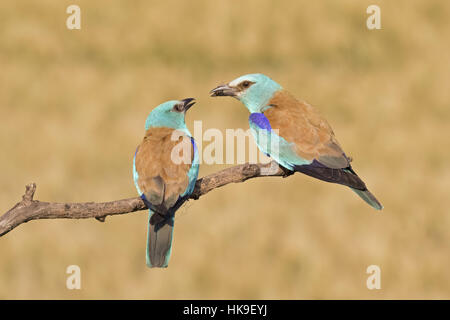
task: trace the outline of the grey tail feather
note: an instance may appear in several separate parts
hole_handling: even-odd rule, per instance
[[[155,267],[162,268],[167,268],[171,253],[173,234],[174,220],[174,215],[168,215],[166,219],[155,224],[151,224],[150,221],[152,214],[151,210],[149,215],[148,232],[147,246],[146,259],[146,265],[151,268]]]
[[[349,188],[353,191],[359,196],[367,203],[375,209],[378,210],[382,210],[383,208],[383,206],[370,191],[366,189],[364,190],[360,190],[352,188]]]

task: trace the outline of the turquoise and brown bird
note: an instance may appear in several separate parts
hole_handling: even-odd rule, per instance
[[[146,259],[147,267],[167,267],[171,253],[175,213],[189,198],[193,191],[198,176],[199,162],[197,147],[185,123],[185,112],[195,103],[191,97],[180,101],[176,100],[166,102],[153,109],[145,123],[146,132],[143,140],[136,150],[133,162],[133,177],[136,188],[140,196],[149,209],[149,216]]]
[[[242,102],[250,112],[249,122],[252,133],[260,150],[273,159],[280,165],[291,171],[299,172],[324,181],[349,186],[354,192],[375,209],[380,210],[384,207],[367,188],[365,184],[354,171],[350,163],[350,158],[345,154],[337,140],[331,127],[325,119],[314,107],[305,102],[298,100],[291,94],[270,78],[262,74],[250,74],[239,77],[225,85],[221,85],[210,91],[212,96],[231,96]]]

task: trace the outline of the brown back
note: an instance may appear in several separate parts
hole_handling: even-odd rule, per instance
[[[139,146],[136,155],[135,164],[138,175],[138,184],[141,190],[146,196],[148,201],[155,206],[161,205],[168,209],[172,207],[188,186],[188,172],[191,166],[194,154],[193,147],[190,138],[185,134],[179,131],[175,132],[178,139],[174,141],[171,138],[174,133],[175,129],[160,127],[162,128],[151,128],[147,131],[143,140]],[[186,155],[191,163],[176,163],[171,159],[172,152],[177,150],[185,150],[191,154]],[[182,151],[176,154],[183,154]]]
[[[349,166],[349,162],[335,137],[331,127],[315,108],[308,104],[298,100],[286,90],[280,90],[268,103],[274,107],[267,109],[264,113],[271,125],[272,129],[279,130],[279,135],[289,142],[294,144],[296,153],[304,159],[312,161],[314,159],[331,168],[345,168]]]

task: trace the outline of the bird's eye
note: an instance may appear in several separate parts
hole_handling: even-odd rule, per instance
[[[174,109],[174,111],[178,112],[182,112],[184,110],[184,106],[181,104],[176,104],[173,109]]]
[[[242,87],[244,88],[248,88],[250,85],[250,81],[245,81],[243,82],[242,83]]]

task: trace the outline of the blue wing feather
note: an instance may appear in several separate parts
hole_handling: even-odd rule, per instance
[[[198,177],[199,167],[199,157],[198,150],[197,146],[193,137],[189,137],[191,138],[191,142],[193,146],[194,154],[193,160],[191,164],[191,167],[188,172],[189,183],[187,188],[183,194],[180,196],[190,195],[193,191]]]
[[[138,184],[139,175],[136,169],[135,163],[136,157],[139,147],[137,147],[134,155],[133,162],[133,177],[134,183],[139,195],[141,196],[143,194]]]

